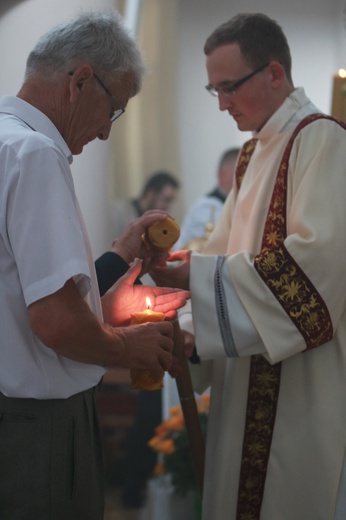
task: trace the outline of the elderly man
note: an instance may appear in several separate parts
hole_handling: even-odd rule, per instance
[[[252,131],[254,139],[244,145],[237,164],[236,183],[226,202],[220,219],[202,255],[175,252],[171,260],[183,259],[183,265],[165,271],[160,269],[157,275],[177,286],[190,286],[195,342],[201,365],[196,367],[200,381],[200,389],[211,383],[211,403],[207,447],[203,519],[208,520],[340,520],[345,518],[346,476],[345,450],[346,428],[346,312],[345,308],[346,278],[345,273],[346,237],[340,225],[346,221],[345,191],[346,137],[344,125],[320,113],[300,88],[295,88],[291,76],[291,58],[286,38],[277,22],[262,14],[240,14],[216,29],[206,41],[205,50],[209,84],[206,89],[218,99],[220,109],[229,113],[241,131]]]
[[[133,285],[143,266],[136,257],[145,255],[145,264],[159,260],[142,245],[141,235],[149,224],[166,216],[165,212],[149,212],[135,222],[113,249],[120,259],[119,276],[133,263],[127,274],[100,299],[92,255],[74,189],[70,168],[72,155],[81,153],[86,144],[96,138],[107,139],[113,122],[125,111],[128,100],[138,92],[145,68],[139,51],[116,14],[85,13],[51,30],[42,37],[28,57],[24,83],[16,97],[6,97],[0,100],[0,283],[1,327],[0,400],[0,519],[5,520],[103,520],[103,484],[100,439],[95,409],[95,394],[106,367],[115,366],[149,369],[157,379],[171,366],[172,326],[168,321],[128,327],[131,311],[145,309],[145,294],[150,293],[154,308],[172,317],[188,296],[187,292],[145,288]]]

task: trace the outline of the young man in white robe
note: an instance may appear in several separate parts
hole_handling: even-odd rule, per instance
[[[295,88],[291,76],[291,56],[285,36],[276,22],[261,14],[240,14],[216,29],[205,43],[206,64],[209,83],[206,89],[218,98],[220,110],[227,111],[236,122],[240,131],[251,131],[255,139],[245,144],[238,160],[235,185],[226,202],[219,221],[202,254],[175,251],[171,256],[172,261],[183,260],[178,267],[156,269],[153,275],[158,283],[191,288],[192,315],[181,316],[181,327],[194,334],[194,342],[200,363],[192,367],[199,392],[211,384],[211,400],[204,485],[203,520],[340,520],[346,518],[346,470],[345,457],[346,435],[346,234],[343,227],[346,222],[345,128],[341,123],[321,114],[300,88]]]

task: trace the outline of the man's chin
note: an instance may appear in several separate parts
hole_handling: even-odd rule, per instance
[[[233,118],[236,123],[239,130],[243,130],[244,121],[243,121],[241,116],[239,115],[232,115]]]
[[[240,117],[233,117],[236,123],[239,130],[242,131],[253,131],[253,128],[251,128],[251,125],[245,121],[245,120]]]
[[[83,150],[85,145],[78,145],[74,147],[71,151],[73,156],[78,155],[80,155],[81,154]]]
[[[240,121],[236,121],[237,126],[240,131],[247,131],[248,129],[245,123]]]

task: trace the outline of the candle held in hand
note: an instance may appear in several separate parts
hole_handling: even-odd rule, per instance
[[[149,390],[158,390],[162,388],[163,384],[162,380],[154,380],[149,370],[137,369],[131,369],[130,372],[132,382],[131,387],[132,389]],[[156,312],[151,309],[151,303],[149,298],[147,298],[147,304],[148,308],[142,311],[136,312],[131,315],[131,324],[140,324],[148,322],[157,322],[164,321],[165,317],[165,314],[160,312]]]

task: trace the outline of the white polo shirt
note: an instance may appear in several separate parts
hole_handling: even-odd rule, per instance
[[[27,307],[35,301],[53,293],[62,288],[68,279],[73,277],[81,295],[88,303],[93,312],[102,320],[102,313],[95,270],[89,242],[77,200],[70,168],[72,157],[70,150],[55,126],[46,116],[31,105],[18,98],[7,96],[0,99],[0,324],[0,392],[9,397],[65,398],[96,385],[105,371],[102,367],[77,362],[58,355],[52,349],[45,346],[33,333],[30,327]]]

